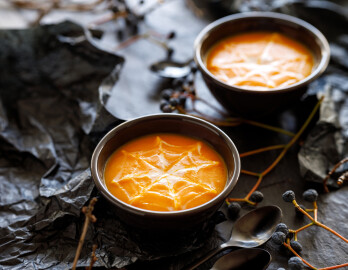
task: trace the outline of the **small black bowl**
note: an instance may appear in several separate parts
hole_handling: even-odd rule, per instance
[[[96,147],[91,160],[91,170],[93,178],[97,188],[101,193],[114,207],[117,214],[123,222],[131,226],[155,231],[174,232],[189,230],[203,223],[211,217],[221,206],[237,182],[240,171],[240,160],[238,152],[235,146],[229,137],[217,127],[210,123],[195,117],[177,114],[157,114],[140,117],[123,123],[113,129],[104,136]],[[135,138],[154,133],[169,133],[180,134],[193,137],[204,141],[211,145],[221,156],[226,164],[228,176],[226,185],[222,192],[208,202],[196,207],[184,210],[168,212],[156,211],[147,210],[135,207],[120,200],[110,193],[105,184],[104,179],[104,171],[105,165],[109,157],[116,149]]]
[[[325,70],[329,62],[330,54],[330,49],[327,40],[320,31],[308,23],[295,17],[283,14],[270,12],[248,12],[228,16],[220,19],[208,25],[200,32],[195,41],[194,48],[194,58],[197,65],[203,76],[205,82],[212,93],[223,106],[229,111],[245,117],[256,118],[267,115],[296,101],[306,92],[308,84],[320,76]],[[251,31],[273,31],[281,33],[305,45],[312,52],[314,59],[314,66],[311,74],[304,79],[292,85],[286,87],[263,90],[248,89],[229,85],[218,79],[206,68],[205,62],[207,54],[214,44],[223,39],[232,35],[248,32]]]

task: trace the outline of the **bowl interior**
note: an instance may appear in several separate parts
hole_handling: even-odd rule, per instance
[[[326,39],[316,28],[305,22],[294,17],[282,14],[267,12],[251,12],[253,13],[245,14],[231,15],[216,21],[204,28],[195,41],[195,59],[198,65],[203,71],[205,73],[214,78],[215,76],[209,72],[205,65],[206,58],[209,51],[217,42],[232,35],[253,31],[275,31],[283,34],[303,44],[312,52],[314,60],[313,73],[307,77],[313,77],[318,72],[328,65],[329,49]]]
[[[152,211],[136,208],[121,201],[116,198],[108,192],[105,184],[103,175],[105,165],[108,159],[113,152],[122,145],[131,140],[144,135],[156,133],[173,133],[185,135],[197,138],[203,140],[212,146],[222,157],[226,164],[228,172],[228,178],[224,191],[211,201],[205,204],[192,209],[204,207],[219,197],[225,197],[229,194],[236,183],[239,175],[240,166],[238,153],[234,145],[229,138],[225,134],[215,127],[207,122],[191,117],[181,115],[169,114],[161,114],[142,117],[124,123],[110,131],[102,140],[97,147],[92,159],[92,173],[97,173],[94,176],[98,189],[113,203],[115,203],[134,211],[169,214],[175,212],[184,212],[190,209],[170,212],[160,212]]]

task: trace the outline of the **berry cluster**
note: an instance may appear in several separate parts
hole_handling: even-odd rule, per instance
[[[109,8],[112,12],[114,14],[114,18],[117,19],[118,16],[120,21],[119,23],[120,27],[116,30],[116,36],[119,41],[123,41],[126,37],[133,36],[139,33],[139,23],[140,23],[144,20],[145,16],[145,14],[138,14],[131,9],[129,7],[125,0],[116,0],[111,3]],[[139,1],[139,5],[143,5],[145,1]]]
[[[313,189],[309,189],[302,193],[302,196],[304,200],[313,204],[313,209],[307,209],[303,206],[299,205],[296,200],[295,194],[293,191],[289,190],[283,193],[282,197],[285,202],[292,203],[295,207],[296,211],[302,215],[300,216],[305,216],[310,219],[310,223],[298,229],[294,230],[288,228],[286,224],[282,223],[278,224],[274,233],[271,238],[271,241],[276,245],[280,246],[284,246],[290,250],[295,256],[291,257],[288,261],[288,266],[289,270],[302,270],[305,264],[312,269],[317,269],[305,260],[299,255],[303,249],[300,243],[297,238],[297,234],[301,231],[306,229],[314,225],[321,227],[332,233],[340,238],[346,242],[348,242],[348,240],[333,230],[328,227],[317,220],[317,212],[318,208],[317,206],[318,192]],[[322,269],[336,269],[348,266],[348,263],[344,264]],[[313,217],[308,213],[313,211]],[[278,268],[278,270],[286,270],[283,268]]]
[[[227,210],[228,208],[228,216],[232,219],[236,218],[238,215],[241,209],[241,207],[240,203],[236,202],[230,202],[226,201],[227,205],[228,205]],[[255,191],[250,195],[249,200],[254,205],[256,205],[262,201],[264,197],[262,192],[258,191]]]
[[[177,110],[181,113],[185,108],[187,99],[194,100],[196,99],[196,93],[194,81],[197,70],[196,66],[192,66],[190,74],[185,77],[173,80],[171,83],[171,87],[166,89],[162,90],[161,95],[160,108],[162,112],[168,113],[173,112]]]

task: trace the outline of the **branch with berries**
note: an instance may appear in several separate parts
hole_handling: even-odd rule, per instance
[[[240,157],[244,157],[256,154],[267,151],[282,149],[280,153],[276,158],[265,170],[260,173],[245,170],[241,170],[241,173],[257,177],[258,179],[255,184],[249,192],[244,198],[228,198],[226,201],[228,205],[229,211],[232,212],[237,213],[238,205],[237,207],[238,202],[244,202],[254,206],[261,202],[263,197],[260,194],[261,192],[257,190],[265,176],[271,172],[278,164],[285,155],[289,149],[291,147],[295,144],[307,127],[313,118],[315,114],[318,110],[322,101],[323,101],[323,96],[317,103],[308,117],[300,129],[295,135],[287,144],[283,145],[276,145],[263,148],[247,152],[240,155]]]
[[[322,228],[333,234],[348,244],[348,239],[329,227],[318,221],[318,207],[317,203],[318,193],[315,189],[308,189],[302,195],[304,200],[308,202],[312,203],[312,208],[307,209],[303,206],[299,205],[295,197],[295,193],[290,190],[285,192],[282,196],[284,201],[293,204],[298,214],[300,214],[308,218],[311,222],[297,229],[289,229],[286,224],[282,223],[277,225],[276,230],[271,239],[276,245],[283,246],[290,250],[295,256],[291,257],[288,261],[289,270],[301,270],[303,267],[305,265],[311,269],[320,270],[327,270],[336,269],[344,267],[348,267],[348,262],[343,264],[321,268],[317,268],[304,259],[302,257],[300,254],[302,250],[302,246],[298,240],[298,233],[307,229],[313,226],[317,226]],[[286,270],[283,268],[278,268],[278,270]],[[312,215],[308,214],[312,212]]]
[[[160,105],[160,109],[164,112],[170,112],[177,111],[181,113],[192,115],[203,119],[213,123],[219,126],[230,126],[234,127],[242,124],[246,124],[255,126],[288,135],[292,139],[286,144],[281,144],[269,146],[253,150],[240,154],[241,158],[263,153],[268,151],[281,150],[281,151],[274,161],[264,170],[260,172],[255,172],[241,169],[241,173],[249,176],[257,177],[257,181],[246,196],[242,198],[228,198],[226,202],[228,206],[229,215],[233,217],[237,216],[241,208],[240,203],[246,203],[250,205],[255,206],[263,200],[263,194],[257,190],[265,177],[267,175],[275,168],[285,155],[290,148],[297,142],[312,120],[319,108],[324,98],[323,97],[319,100],[302,126],[296,134],[290,132],[283,129],[239,117],[234,117],[228,116],[223,112],[216,108],[208,102],[198,97],[195,85],[195,78],[197,70],[193,65],[191,72],[187,77],[179,79],[173,81],[172,88],[164,89],[162,92],[162,99]],[[215,119],[205,114],[197,109],[196,104],[198,102],[202,102],[213,109],[221,115],[222,120]],[[187,108],[188,99],[191,104],[191,109]]]

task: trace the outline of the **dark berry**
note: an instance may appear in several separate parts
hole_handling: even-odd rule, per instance
[[[121,41],[124,39],[124,31],[120,29],[118,31],[117,29],[116,36],[117,34],[117,38],[120,42]]]
[[[166,104],[168,105],[164,105],[162,109],[163,112],[168,113],[173,112],[174,109],[173,108],[170,104]]]
[[[303,217],[304,214],[297,208],[295,207],[296,216],[299,217]],[[304,210],[306,209],[304,205],[300,204],[299,207]]]
[[[111,9],[112,12],[117,13],[119,12],[119,7],[117,6],[112,6]]]
[[[302,250],[302,245],[297,241],[296,241],[292,240],[294,241],[290,241],[290,246],[294,249],[296,253],[300,253]]]
[[[187,86],[190,87],[194,85],[194,81],[195,80],[191,79],[187,81]]]
[[[285,202],[293,202],[291,201],[295,200],[295,193],[291,190],[286,191],[285,193],[283,193],[282,197]]]
[[[287,236],[289,234],[289,230],[286,224],[282,223],[280,223],[276,226],[276,230],[274,231],[278,232],[282,232],[283,233]]]
[[[167,36],[167,39],[171,39],[175,38],[176,34],[175,31],[171,31]]]
[[[213,215],[212,219],[216,225],[217,224],[218,224],[227,220],[223,212],[222,211],[218,211]]]
[[[162,99],[160,103],[160,109],[162,110],[164,106],[169,104],[169,102],[167,101],[168,100]]]
[[[124,20],[125,24],[128,26],[132,25],[133,21],[131,17],[132,16],[127,16],[129,17],[125,17]]]
[[[139,5],[143,5],[145,1],[143,0],[141,0],[137,3],[139,3]]]
[[[294,233],[293,232],[289,232],[287,236],[287,238],[291,240],[294,236]]]
[[[303,266],[302,260],[298,257],[291,257],[288,261],[289,270],[301,270]]]
[[[174,52],[174,49],[169,47],[167,50],[167,57],[170,58],[171,58]]]
[[[141,14],[137,15],[138,22],[139,21],[143,21],[145,18],[145,14]]]
[[[138,34],[139,30],[139,28],[137,24],[135,23],[129,26],[129,27],[131,35],[135,35]]]
[[[171,89],[166,89],[162,91],[161,96],[163,99],[168,100],[170,99],[173,93],[173,90]]]
[[[178,105],[179,104],[179,100],[177,98],[173,98],[173,97],[169,99],[169,101],[170,105],[174,106],[174,107]]]
[[[182,95],[181,95],[178,97],[179,103],[182,107],[185,107],[186,100],[186,96]]]
[[[309,202],[315,202],[317,200],[318,196],[318,192],[316,190],[312,189],[309,189],[305,191],[302,196],[303,196],[304,200],[308,201]]]
[[[251,195],[249,199],[250,199],[250,201],[257,203],[261,202],[263,199],[264,198],[263,193],[262,193],[259,191],[254,191]]]
[[[232,218],[236,217],[239,213],[241,209],[241,207],[239,203],[235,202],[231,202],[228,206],[228,214],[230,218]]]
[[[193,74],[197,72],[198,68],[196,66],[192,66],[191,69],[191,71]]]
[[[184,82],[185,81],[181,78],[173,80],[173,86],[176,88],[178,88],[182,86]]]
[[[286,238],[286,235],[282,232],[278,231],[280,232],[277,232],[273,233],[272,237],[271,238],[273,242],[277,245],[281,245],[285,242]]]

